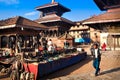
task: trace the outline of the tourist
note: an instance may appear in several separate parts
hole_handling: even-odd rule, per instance
[[[48,51],[52,51],[53,49],[53,43],[51,39],[50,38],[47,44],[48,46]]]
[[[53,51],[53,45],[52,44],[48,46],[48,51]]]
[[[93,47],[94,48],[93,55],[93,67],[97,70],[95,72],[95,76],[98,76],[99,71],[100,73],[100,67],[99,69],[101,58],[101,56],[100,49],[99,49],[97,44],[94,44]]]
[[[53,43],[51,39],[49,39],[48,44],[47,42],[48,47],[52,45],[53,45]]]

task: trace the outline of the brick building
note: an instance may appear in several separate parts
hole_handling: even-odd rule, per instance
[[[70,31],[69,29],[69,34],[75,38],[74,41],[76,44],[87,44],[91,42],[90,35],[90,30],[89,26],[85,25],[82,25],[82,22],[76,22],[76,25],[75,26],[71,26]]]
[[[48,28],[47,27],[41,24],[39,24],[31,20],[24,18],[20,16],[16,16],[18,17],[15,17],[3,20],[0,21],[0,52],[2,49],[2,51],[6,49],[9,49],[15,53],[22,52],[18,50],[20,46],[21,50],[23,50],[23,51],[27,49],[31,51],[35,51],[34,42],[35,39],[38,39],[39,32],[40,30],[44,30]],[[18,48],[18,46],[18,42],[20,42],[20,44]]]
[[[90,18],[85,20],[83,23],[84,24],[89,26],[92,27],[100,32],[99,39],[101,45],[104,43],[106,43],[108,48],[115,49],[113,50],[118,50],[120,46],[120,0],[94,0],[94,1],[97,5],[102,11],[107,11],[102,14],[95,16],[94,16]]]

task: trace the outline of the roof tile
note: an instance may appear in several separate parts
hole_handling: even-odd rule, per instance
[[[101,23],[105,23],[112,22],[116,22],[120,21],[120,11],[116,11],[112,12],[106,12],[97,16],[94,16],[88,19],[84,20],[83,24],[88,24]]]

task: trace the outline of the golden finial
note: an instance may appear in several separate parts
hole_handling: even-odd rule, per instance
[[[54,1],[56,0],[52,0],[52,3],[56,2]]]

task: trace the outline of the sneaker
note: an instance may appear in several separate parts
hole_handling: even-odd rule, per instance
[[[98,76],[98,74],[95,74],[95,76]]]
[[[99,75],[100,73],[100,67],[98,73]]]

